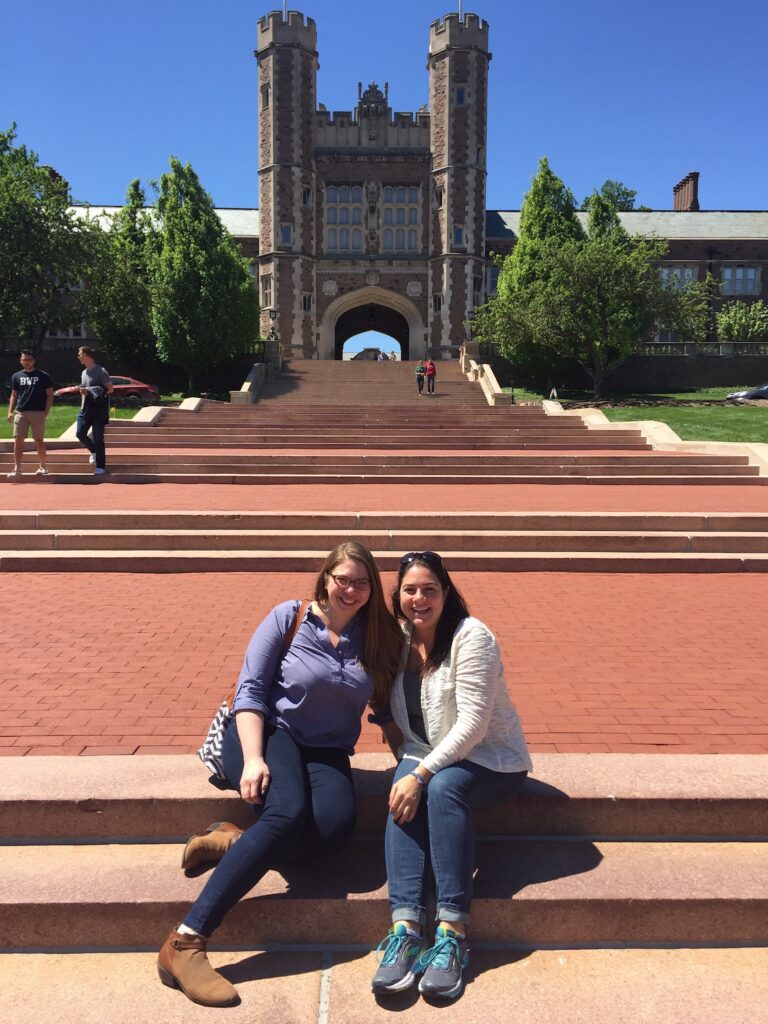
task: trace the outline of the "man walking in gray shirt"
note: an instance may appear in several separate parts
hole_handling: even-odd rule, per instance
[[[104,429],[109,420],[109,397],[114,388],[108,373],[102,366],[96,364],[94,350],[88,346],[81,346],[76,354],[83,367],[80,390],[81,398],[81,409],[78,415],[76,432],[78,440],[90,451],[90,462],[95,464],[94,474],[101,475],[106,473]],[[90,429],[91,437],[87,436]]]

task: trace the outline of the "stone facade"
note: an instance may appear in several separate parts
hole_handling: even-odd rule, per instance
[[[317,33],[314,21],[297,12],[272,12],[258,22],[260,232],[258,270],[264,335],[269,334],[271,309],[283,354],[298,358],[340,358],[344,340],[363,329],[387,332],[400,344],[402,358],[451,357],[466,338],[467,313],[486,296],[489,261],[486,256],[485,223],[488,24],[473,14],[450,14],[430,26],[428,51],[429,109],[401,113],[389,107],[388,86],[359,87],[355,110],[330,112],[316,103]]]

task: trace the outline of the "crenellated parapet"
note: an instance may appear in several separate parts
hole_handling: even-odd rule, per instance
[[[317,30],[315,20],[308,16],[304,16],[300,11],[291,10],[287,12],[287,18],[284,20],[282,11],[272,11],[258,20],[258,31],[257,54],[273,45],[296,46],[315,52],[317,48]]]
[[[450,13],[431,23],[429,37],[429,55],[449,48],[474,48],[488,52],[489,30],[488,22],[473,13],[465,13],[462,17],[457,13]]]

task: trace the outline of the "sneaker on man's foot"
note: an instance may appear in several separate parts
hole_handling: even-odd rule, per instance
[[[382,953],[378,968],[372,980],[372,991],[376,994],[396,993],[411,987],[415,981],[418,973],[418,962],[425,949],[425,944],[423,938],[410,933],[402,921],[394,924],[392,929],[384,940],[378,946],[377,953]]]
[[[89,455],[89,460],[88,460],[90,464],[95,464],[96,462],[96,457],[93,453]]]
[[[103,475],[107,473],[107,469],[98,467],[94,469],[94,475]]]
[[[19,469],[15,469],[7,474],[6,477],[8,479],[17,479],[22,477],[22,471]]]
[[[420,991],[426,997],[454,999],[460,995],[463,987],[462,972],[469,962],[469,952],[466,936],[458,934],[452,930],[438,927],[434,945],[422,955],[417,968],[424,972],[418,986]]]
[[[35,476],[45,476],[49,475],[49,471],[44,467],[40,466],[35,472]]]

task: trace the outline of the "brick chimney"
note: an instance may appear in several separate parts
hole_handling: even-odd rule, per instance
[[[696,211],[700,210],[698,195],[698,191],[699,171],[694,171],[688,173],[673,189],[673,211]]]

